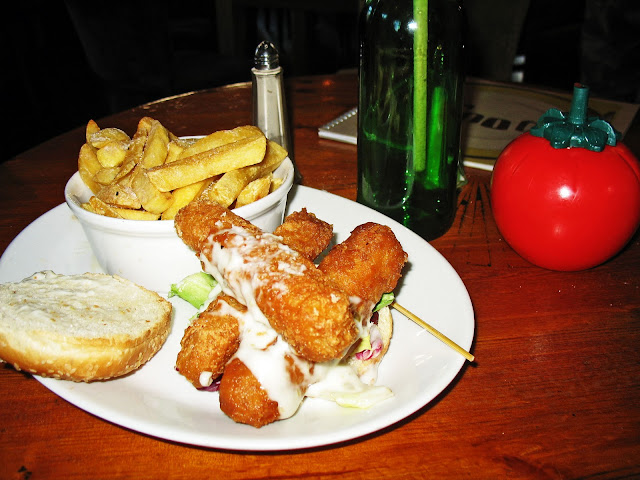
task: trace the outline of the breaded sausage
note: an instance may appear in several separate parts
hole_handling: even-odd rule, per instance
[[[222,378],[219,389],[221,410],[236,422],[248,424],[258,428],[272,422],[292,416],[296,412],[303,400],[313,369],[313,365],[289,354],[275,351],[271,354],[282,356],[273,362],[274,373],[282,378],[276,383],[280,388],[276,395],[283,398],[283,408],[269,393],[249,367],[238,357],[232,359],[228,365]],[[270,355],[265,355],[264,362],[268,359]]]
[[[176,214],[175,221],[175,228],[182,241],[197,253],[200,253],[215,223],[227,209],[212,202],[204,201],[194,201],[182,209]],[[244,228],[252,234],[257,235],[263,233],[260,229],[249,222],[238,216],[234,215],[235,224]]]
[[[203,262],[204,270],[214,275],[224,290],[246,305],[251,313],[264,315],[269,323],[291,346],[297,354],[310,361],[321,362],[340,358],[355,341],[358,333],[348,296],[331,282],[313,263],[282,243],[276,236],[262,232],[254,226],[229,210],[210,202],[193,202],[182,209],[176,217],[176,230],[183,240],[195,250]]]
[[[307,212],[305,207],[301,211],[292,213],[286,217],[282,225],[275,229],[274,234],[281,237],[284,243],[300,253],[307,259],[312,261],[329,246],[333,236],[333,226],[325,221],[319,219],[312,213]]]
[[[246,307],[239,303],[234,298],[221,293],[194,321],[185,331],[181,343],[181,349],[177,357],[176,367],[180,374],[184,376],[197,388],[202,388],[208,386],[212,380],[217,379],[223,372],[227,363],[238,349],[240,342],[240,336],[238,316],[246,312]]]
[[[220,383],[219,396],[221,410],[235,422],[251,425],[258,428],[278,420],[280,416],[277,402],[271,400],[256,378],[243,362],[238,359],[233,359],[226,367],[225,372]]]
[[[340,288],[350,296],[357,297],[367,304],[376,304],[384,293],[391,292],[396,286],[401,276],[401,271],[407,260],[407,256],[391,229],[387,226],[369,222],[356,227],[348,238],[330,250],[317,267]]]

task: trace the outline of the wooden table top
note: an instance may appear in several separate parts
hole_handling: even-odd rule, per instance
[[[535,479],[580,478],[615,479],[640,477],[640,267],[640,241],[638,233],[622,253],[601,266],[583,272],[563,273],[540,269],[521,259],[503,240],[493,220],[488,195],[490,173],[470,169],[453,228],[444,236],[430,243],[450,262],[465,283],[475,308],[476,334],[472,350],[478,361],[464,366],[452,384],[432,402],[407,419],[374,434],[342,444],[299,451],[266,453],[239,452],[202,448],[161,440],[106,422],[64,401],[31,377],[5,365],[0,370],[0,479],[84,478],[222,478],[229,479],[324,478],[518,478]],[[356,147],[318,138],[317,128],[355,105],[357,84],[352,74],[291,79],[287,100],[293,115],[295,158],[306,185],[354,200],[356,196]],[[63,201],[63,185],[77,168],[77,153],[84,140],[84,125],[32,149],[0,165],[0,253],[32,221]],[[101,126],[116,126],[132,134],[141,116],[155,117],[177,135],[205,134],[251,122],[251,85],[241,84],[166,99],[98,120]],[[625,142],[640,154],[640,130],[636,122]]]

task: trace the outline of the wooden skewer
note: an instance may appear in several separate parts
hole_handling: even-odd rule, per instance
[[[438,339],[466,358],[469,362],[473,362],[475,359],[474,355],[468,352],[443,334],[403,307],[396,302],[394,302],[390,305],[411,320],[426,330]]]

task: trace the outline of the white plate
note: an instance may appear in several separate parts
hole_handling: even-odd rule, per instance
[[[233,422],[219,410],[218,393],[196,391],[174,368],[180,340],[194,309],[180,299],[172,299],[175,313],[172,330],[164,347],[151,361],[134,373],[116,380],[86,384],[35,377],[47,388],[76,406],[108,421],[148,435],[187,444],[235,450],[260,451],[291,450],[332,444],[360,437],[394,424],[425,406],[446,388],[459,372],[464,362],[462,357],[394,310],[394,335],[388,353],[380,367],[378,383],[393,389],[394,397],[366,410],[343,408],[324,400],[307,399],[294,417],[258,429]],[[410,257],[401,284],[396,290],[398,302],[420,316],[464,348],[470,349],[474,334],[474,318],[472,306],[464,284],[449,263],[423,239],[392,220],[366,207],[326,192],[298,186],[290,194],[288,212],[305,208],[334,225],[337,242],[344,240],[354,227],[369,220],[391,226]],[[18,281],[40,270],[49,269],[64,275],[100,270],[80,225],[63,203],[37,219],[15,238],[0,258],[0,282]]]

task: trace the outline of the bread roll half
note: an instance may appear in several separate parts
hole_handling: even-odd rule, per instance
[[[164,343],[169,333],[172,307],[170,303],[154,292],[145,289],[121,277],[101,274],[60,275],[47,271],[37,273],[21,282],[0,284],[0,359],[13,365],[16,369],[47,377],[84,382],[107,379],[123,375],[136,369],[154,356]]]

